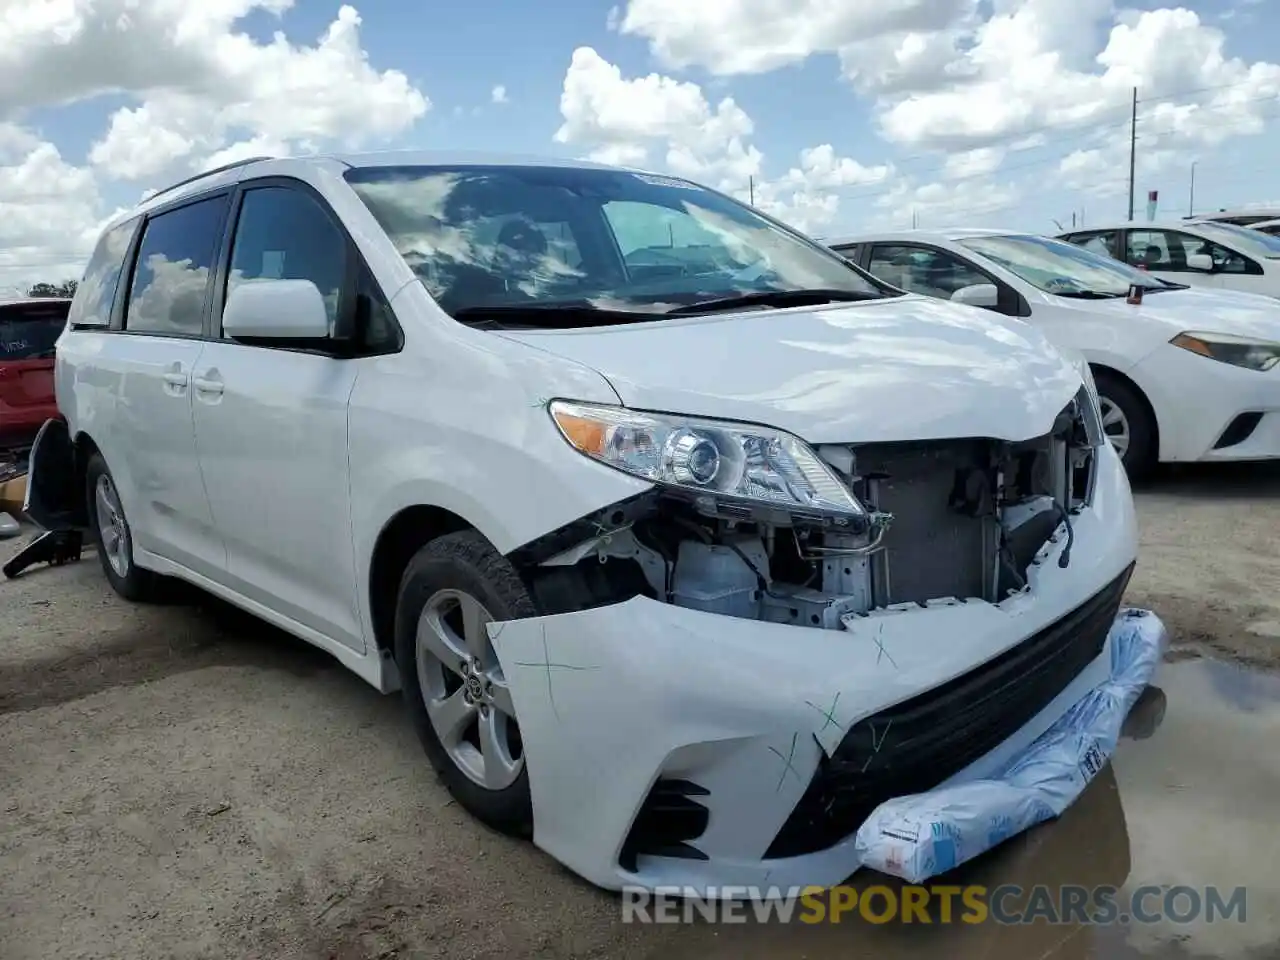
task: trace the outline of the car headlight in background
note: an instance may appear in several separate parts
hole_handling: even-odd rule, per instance
[[[626,408],[555,400],[548,408],[563,437],[579,452],[619,470],[691,495],[758,504],[837,518],[837,522],[869,518],[868,510],[804,441],[784,431],[756,425],[635,411]]]
[[[1237,366],[1259,371],[1269,370],[1280,363],[1280,342],[1258,340],[1228,334],[1212,333],[1182,332],[1169,341],[1174,345],[1209,358]]]

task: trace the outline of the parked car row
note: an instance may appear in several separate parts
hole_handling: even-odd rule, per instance
[[[1175,283],[1170,275],[1136,268],[1057,239],[997,231],[909,232],[829,239],[829,244],[856,264],[901,289],[987,309],[1032,323],[1058,345],[1083,355],[1091,366],[1099,394],[1104,429],[1132,475],[1142,475],[1161,461],[1246,460],[1280,457],[1280,304],[1274,298]],[[1112,230],[1123,245],[1127,234],[1149,234],[1151,230]],[[1131,303],[1129,294],[1135,287],[1143,293],[1139,302]]]
[[[1118,259],[1163,279],[1185,284],[1280,297],[1280,239],[1249,227],[1217,222],[1182,221],[1175,224],[1149,223],[1118,223],[1062,234],[1060,238],[1098,253]]]
[[[489,825],[533,841],[602,887],[839,883],[865,860],[858,829],[884,801],[1013,770],[1045,733],[1091,718],[1053,748],[1054,798],[1074,795],[1100,768],[1118,736],[1119,716],[1074,707],[1110,681],[1122,599],[1138,550],[1126,462],[1279,455],[1275,301],[1178,284],[1058,240],[989,231],[845,238],[832,249],[739,202],[679,178],[580,162],[520,162],[402,153],[235,163],[163,190],[108,224],[91,258],[56,349],[57,419],[46,422],[32,450],[28,510],[41,524],[88,530],[113,589],[133,601],[154,597],[171,577],[193,582],[325,650],[381,692],[399,691],[427,756],[459,803]],[[1000,841],[997,812],[974,810],[981,838],[965,858]],[[1042,795],[1020,782],[1030,820],[1051,816]]]

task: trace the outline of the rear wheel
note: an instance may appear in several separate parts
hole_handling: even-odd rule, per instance
[[[112,587],[121,597],[133,601],[153,600],[158,592],[159,578],[153,572],[138,568],[133,559],[133,541],[130,528],[113,478],[102,456],[95,452],[88,461],[86,472],[86,496],[90,535],[96,547],[103,570]]]
[[[1132,479],[1141,479],[1150,474],[1157,461],[1156,430],[1154,419],[1143,397],[1125,381],[1105,373],[1096,373],[1095,378],[1098,391],[1103,431],[1116,450],[1126,470]]]
[[[396,656],[406,706],[430,762],[457,801],[482,822],[509,835],[528,836],[532,833],[532,808],[527,768],[510,689],[487,634],[487,623],[536,615],[534,605],[514,568],[478,532],[464,531],[439,538],[426,545],[412,558],[402,578],[396,614]]]

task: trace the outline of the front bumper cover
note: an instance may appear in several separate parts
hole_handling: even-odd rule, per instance
[[[846,630],[823,630],[722,617],[642,598],[571,613],[491,624],[490,634],[512,691],[530,774],[536,844],[589,881],[609,889],[631,886],[704,890],[734,886],[830,885],[844,880],[867,860],[856,844],[858,826],[883,801],[950,782],[970,782],[998,774],[1077,703],[1112,678],[1109,629],[1136,554],[1136,526],[1127,483],[1113,456],[1104,455],[1092,506],[1073,520],[1075,544],[1068,567],[1057,566],[1064,541],[1050,542],[1030,571],[1028,589],[997,605],[974,600],[902,605],[846,621]],[[918,759],[937,755],[939,744],[956,747],[952,763],[931,773]],[[864,764],[879,788],[851,791]],[[949,727],[981,732],[958,746],[947,734]],[[1025,691],[1010,681],[1020,668],[1037,673]]]

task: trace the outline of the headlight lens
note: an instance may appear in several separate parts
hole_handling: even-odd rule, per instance
[[[635,411],[625,408],[555,400],[548,409],[563,436],[578,451],[598,461],[641,478],[686,492],[842,517],[868,517],[868,511],[805,442],[784,431],[755,425]]]
[[[1209,358],[1234,365],[1260,371],[1269,370],[1280,363],[1280,342],[1262,341],[1228,334],[1185,332],[1177,335],[1170,342],[1174,345]]]

